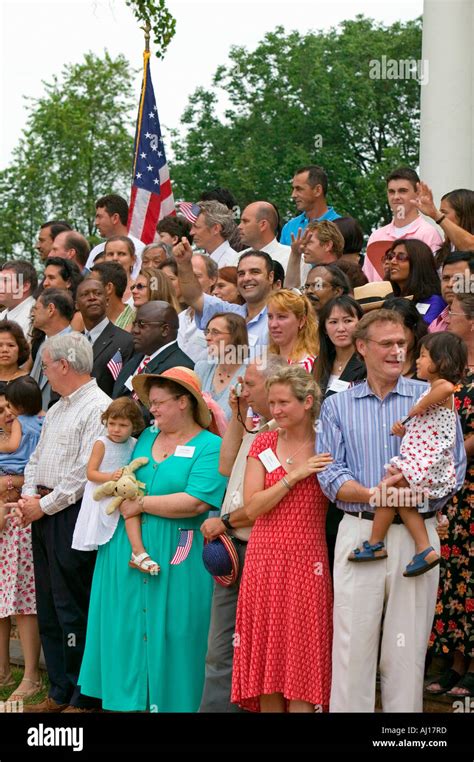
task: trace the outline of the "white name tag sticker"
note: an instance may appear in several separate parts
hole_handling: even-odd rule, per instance
[[[174,455],[177,457],[190,458],[194,457],[195,448],[194,446],[178,445],[176,448]]]
[[[271,449],[272,448],[268,448],[260,453],[258,457],[264,466],[267,472],[270,473],[277,469],[281,464],[275,454]]]
[[[430,307],[430,304],[422,303],[417,303],[416,307],[418,311],[421,315],[425,315],[428,311]]]
[[[329,390],[336,392],[339,392],[344,391],[348,389],[350,385],[350,382],[341,380],[339,379],[334,379],[329,388]]]
[[[129,390],[133,392],[134,391],[133,389],[132,382],[133,376],[131,375],[124,383],[124,384]]]

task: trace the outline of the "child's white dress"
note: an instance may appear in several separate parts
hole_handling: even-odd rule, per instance
[[[88,481],[85,488],[80,511],[76,522],[72,544],[72,549],[89,551],[97,550],[98,546],[104,544],[110,540],[114,533],[120,516],[120,510],[114,511],[111,515],[107,515],[106,508],[112,498],[108,496],[99,501],[93,500],[93,493],[100,485],[94,482]],[[123,443],[114,443],[106,436],[100,436],[97,441],[102,441],[106,449],[98,471],[111,473],[127,465],[130,461],[137,440],[131,436]]]
[[[411,419],[406,425],[406,432],[401,442],[400,455],[392,458],[390,463],[398,468],[403,474],[412,489],[427,489],[430,499],[441,498],[454,491],[456,480],[454,461],[454,448],[456,436],[456,414],[454,410],[437,405],[429,407],[423,414]],[[419,397],[420,401],[430,391],[429,389]]]

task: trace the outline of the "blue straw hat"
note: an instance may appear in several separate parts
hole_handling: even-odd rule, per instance
[[[239,560],[237,552],[232,541],[225,533],[212,541],[205,541],[203,552],[203,562],[206,569],[214,578],[216,582],[224,586],[229,586],[235,583],[238,577],[239,569]]]

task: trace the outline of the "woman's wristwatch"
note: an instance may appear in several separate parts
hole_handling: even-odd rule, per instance
[[[228,530],[232,530],[233,528],[230,522],[230,513],[225,513],[220,516],[221,521]]]

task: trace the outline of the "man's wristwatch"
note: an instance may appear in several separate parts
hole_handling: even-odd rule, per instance
[[[227,513],[222,515],[221,514],[220,518],[227,530],[232,530],[233,528],[230,522],[230,513]]]

